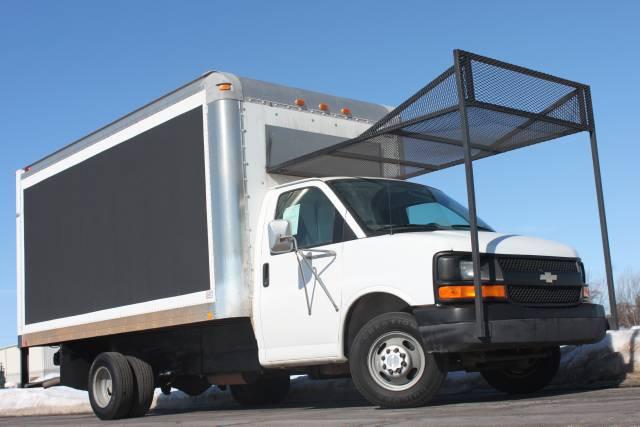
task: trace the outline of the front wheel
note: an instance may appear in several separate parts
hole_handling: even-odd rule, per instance
[[[497,390],[511,394],[523,394],[532,393],[540,390],[547,386],[552,380],[558,371],[560,360],[560,352],[559,347],[553,347],[547,357],[523,360],[516,362],[501,368],[481,371],[481,374],[488,383]]]
[[[364,325],[355,337],[351,347],[349,361],[352,378],[357,389],[369,402],[383,407],[394,408],[416,407],[425,405],[439,390],[447,374],[446,360],[438,355],[425,352],[414,316],[406,313],[387,313],[376,317]]]

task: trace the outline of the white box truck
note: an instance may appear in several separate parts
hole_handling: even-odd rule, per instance
[[[416,175],[416,166],[404,158],[408,151],[371,149],[369,145],[327,154],[327,150],[358,138],[393,110],[384,106],[242,78],[213,71],[17,172],[18,342],[24,353],[34,346],[61,345],[55,361],[61,368],[60,384],[88,391],[95,414],[104,420],[145,415],[156,386],[167,392],[174,387],[196,396],[212,385],[229,386],[236,400],[244,404],[276,403],[287,395],[290,374],[303,373],[318,379],[349,375],[366,400],[385,407],[423,406],[437,391],[449,370],[479,371],[499,390],[524,394],[549,384],[559,364],[559,345],[587,343],[602,339],[608,324],[601,306],[588,303],[584,269],[576,251],[567,245],[532,237],[500,234],[478,219],[479,270],[474,270],[468,210],[437,189],[393,177]],[[474,271],[480,271],[484,316],[491,338],[476,335]]]

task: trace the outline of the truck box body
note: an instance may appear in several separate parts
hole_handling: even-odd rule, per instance
[[[17,173],[18,334],[23,347],[227,318],[250,316],[252,271],[251,244],[263,197],[268,188],[300,177],[267,174],[266,166],[358,135],[389,111],[387,107],[235,77],[229,74],[213,72],[206,75],[79,140]],[[378,164],[360,163],[356,174],[375,176],[383,174]],[[295,99],[304,99],[308,106],[295,106]],[[321,102],[329,107],[326,111],[316,108]],[[351,114],[338,114],[342,107],[350,110]]]

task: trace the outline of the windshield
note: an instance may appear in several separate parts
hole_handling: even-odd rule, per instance
[[[462,230],[469,229],[469,215],[467,209],[437,189],[409,182],[375,179],[356,178],[356,179],[333,180],[328,183],[354,216],[366,233],[370,235],[414,231],[452,230]],[[493,231],[491,227],[478,218],[478,226],[480,230]]]

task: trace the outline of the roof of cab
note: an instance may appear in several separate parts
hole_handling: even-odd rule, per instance
[[[289,182],[275,186],[274,189],[278,189],[300,184],[300,183],[317,181],[326,182],[336,180],[352,180],[361,179],[374,180],[381,181],[379,180],[392,181],[405,182],[404,180],[391,178],[376,177],[354,176],[329,176],[327,177],[319,177],[305,178]]]

